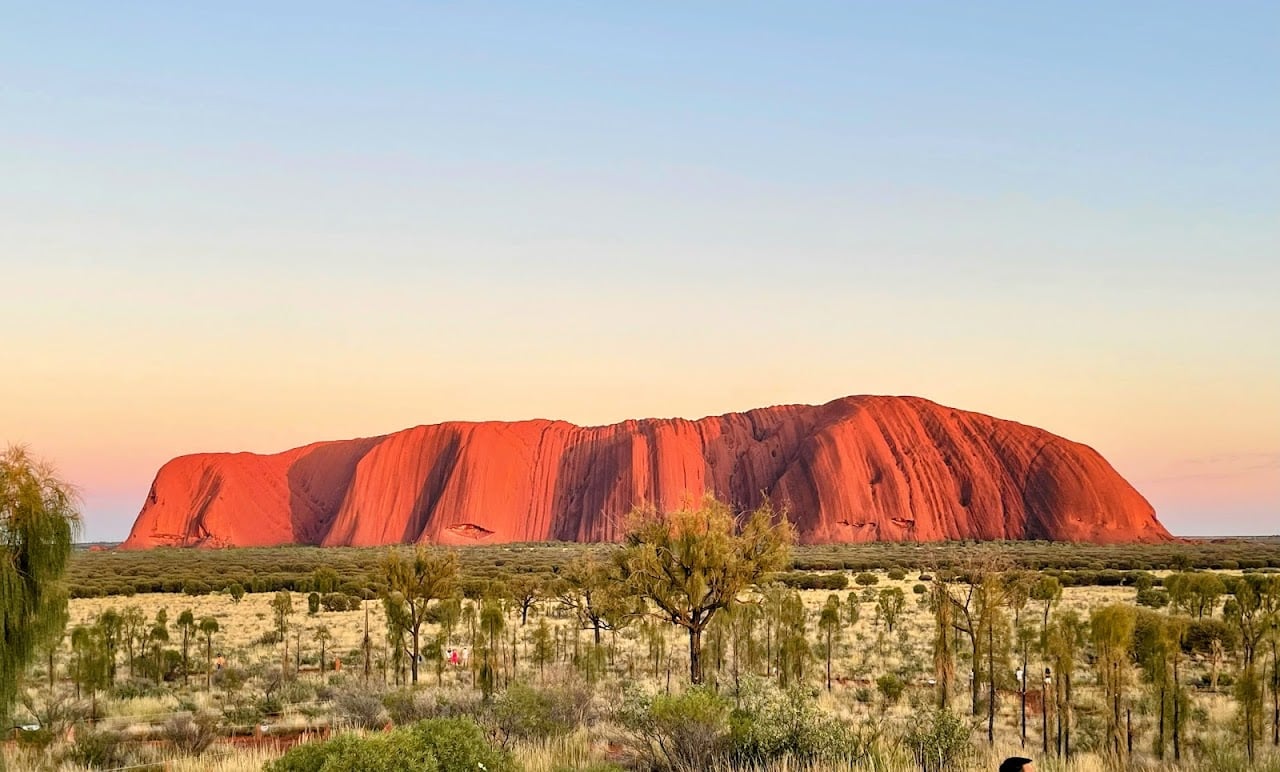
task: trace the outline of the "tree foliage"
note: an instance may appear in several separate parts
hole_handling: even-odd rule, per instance
[[[67,600],[59,584],[70,555],[73,534],[79,522],[75,492],[69,484],[61,480],[48,464],[33,459],[23,447],[13,446],[0,457],[0,716],[6,716],[16,696],[20,677],[40,646],[60,632],[66,616],[59,612]]]
[[[389,550],[379,565],[379,572],[384,585],[384,605],[388,611],[388,618],[399,619],[404,632],[408,634],[411,642],[410,669],[412,682],[417,684],[419,673],[420,632],[425,621],[429,604],[452,596],[457,585],[458,559],[456,553],[431,550],[419,545],[410,557],[398,549]]]
[[[777,515],[767,503],[744,517],[740,525],[729,505],[707,495],[696,508],[687,508],[663,516],[652,508],[633,511],[620,563],[633,588],[657,607],[662,617],[687,630],[689,639],[690,679],[693,684],[702,684],[701,635],[716,613],[737,603],[740,594],[766,574],[785,567],[792,538],[790,521]]]

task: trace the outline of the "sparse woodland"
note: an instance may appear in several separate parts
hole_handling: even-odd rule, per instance
[[[1277,544],[1264,542],[1116,547],[1065,545],[870,545],[787,549],[791,533],[772,512],[735,515],[711,500],[668,519],[637,513],[627,542],[620,546],[522,545],[465,549],[330,550],[306,549],[79,553],[72,561],[67,632],[40,651],[21,686],[18,729],[4,749],[9,769],[108,769],[154,762],[172,770],[449,769],[894,770],[994,769],[1000,757],[1016,753],[1036,758],[1040,769],[1280,769],[1280,579]]]

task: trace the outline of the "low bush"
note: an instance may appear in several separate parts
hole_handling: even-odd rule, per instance
[[[380,728],[387,723],[389,715],[380,698],[376,693],[357,688],[339,692],[335,695],[334,700],[336,713],[347,723],[358,728],[369,729]]]
[[[877,689],[887,704],[896,704],[901,698],[906,686],[903,680],[898,676],[892,673],[887,673],[880,676],[876,679]]]
[[[491,714],[494,729],[504,746],[511,740],[538,740],[567,735],[590,718],[592,696],[589,690],[580,686],[568,686],[550,689],[540,689],[522,684],[514,684],[495,699]]]
[[[69,761],[79,766],[94,769],[111,769],[127,766],[131,759],[127,749],[126,741],[120,733],[106,730],[86,730],[77,733],[75,740],[66,750],[64,760]]]
[[[195,715],[185,714],[172,717],[165,723],[163,737],[184,755],[197,757],[204,753],[218,738],[218,718],[216,714],[200,713]]]
[[[711,689],[698,687],[678,694],[662,694],[651,696],[635,691],[628,693],[618,714],[619,723],[631,732],[639,752],[652,767],[679,772],[693,772],[708,769],[721,750],[722,743],[729,727],[730,705]]]
[[[417,741],[430,750],[438,763],[439,772],[473,772],[478,769],[490,772],[505,772],[514,768],[511,758],[504,750],[495,747],[490,743],[481,727],[472,720],[463,718],[438,718],[417,723],[408,729]]]
[[[910,727],[903,738],[904,743],[911,752],[919,768],[924,772],[946,772],[963,769],[973,752],[970,740],[972,729],[965,721],[950,711],[945,709],[934,711]]]
[[[441,768],[432,751],[407,730],[362,738],[352,734],[340,735],[327,741],[308,743],[296,746],[278,759],[267,764],[264,772],[398,772],[410,769],[426,772],[438,772]]]
[[[837,718],[822,711],[808,692],[798,688],[783,691],[756,679],[746,682],[739,696],[740,706],[731,713],[729,734],[724,742],[725,751],[730,760],[739,765],[752,767],[768,765],[786,757],[806,763],[837,763],[854,765],[866,757],[874,741],[874,735],[858,732]]]

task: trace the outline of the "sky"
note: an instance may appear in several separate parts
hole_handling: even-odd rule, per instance
[[[818,403],[849,394],[909,394],[1038,426],[1095,447],[1152,502],[1166,527],[1180,535],[1280,533],[1280,5],[1273,3],[832,3],[0,2],[0,443],[26,443],[81,488],[87,541],[124,538],[161,463],[178,454],[217,450],[277,451],[316,440],[373,435],[440,420],[558,418],[591,425],[644,416],[698,417],[772,404]]]

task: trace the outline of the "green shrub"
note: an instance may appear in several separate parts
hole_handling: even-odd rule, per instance
[[[163,737],[184,755],[198,757],[218,739],[218,719],[217,714],[201,713],[195,715],[183,714],[172,717],[165,723]]]
[[[970,739],[971,727],[954,713],[944,709],[933,711],[921,720],[912,724],[903,739],[922,772],[945,772],[962,769],[972,753]]]
[[[746,681],[739,695],[740,706],[731,713],[729,734],[725,742],[726,753],[734,764],[747,767],[766,766],[787,757],[808,763],[829,762],[855,763],[867,755],[871,741],[837,718],[822,711],[810,694],[799,688],[781,691],[756,679]]]
[[[208,583],[201,581],[187,581],[182,584],[182,592],[187,595],[195,597],[209,594],[213,589]]]
[[[408,731],[421,743],[432,752],[437,761],[440,772],[472,772],[481,768],[492,772],[501,772],[514,769],[511,758],[506,752],[491,745],[482,730],[473,720],[464,718],[436,718],[414,724]]]
[[[539,689],[522,684],[513,684],[494,701],[492,716],[494,726],[504,745],[510,740],[544,739],[566,735],[583,723],[587,719],[590,708],[591,692],[581,688]]]
[[[905,684],[901,678],[891,673],[887,673],[880,676],[876,679],[877,688],[887,704],[896,704],[900,699],[905,690]]]
[[[357,688],[337,693],[334,698],[336,713],[349,724],[364,729],[375,729],[384,726],[388,718],[388,713],[378,695],[362,689]]]
[[[120,733],[107,730],[86,730],[77,733],[75,741],[66,751],[65,759],[77,765],[94,769],[110,769],[127,766],[130,762],[126,742]]]
[[[410,769],[437,772],[441,768],[431,748],[410,732],[402,730],[363,738],[350,734],[340,735],[327,741],[308,743],[296,746],[280,758],[265,765],[265,772],[397,772]]]
[[[637,749],[653,766],[681,772],[690,772],[707,769],[719,753],[729,726],[729,704],[709,688],[697,687],[678,694],[650,696],[634,692],[627,695],[618,716],[620,723],[632,733],[637,742]]]
[[[888,578],[895,581],[905,580],[906,574],[905,570],[899,567],[894,567],[887,572]]]
[[[1166,591],[1162,589],[1149,588],[1138,590],[1136,597],[1136,603],[1141,606],[1156,608],[1162,608],[1168,605],[1169,601],[1169,597]]]
[[[861,586],[868,587],[876,584],[879,582],[879,578],[876,574],[869,572],[861,572],[856,575],[854,579],[855,583]]]

